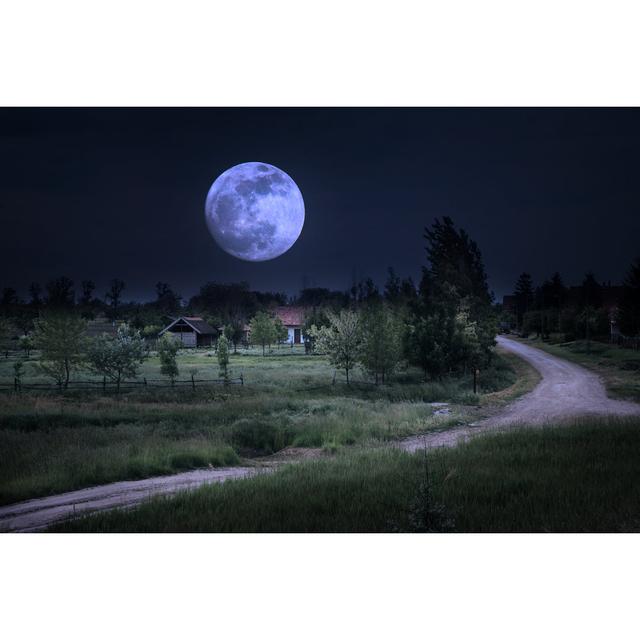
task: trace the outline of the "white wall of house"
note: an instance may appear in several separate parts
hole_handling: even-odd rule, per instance
[[[294,337],[295,333],[294,333],[296,328],[292,327],[287,327],[288,335],[287,339],[287,343],[293,344],[294,342]],[[300,333],[300,343],[303,344],[304,342],[304,336],[301,330]]]

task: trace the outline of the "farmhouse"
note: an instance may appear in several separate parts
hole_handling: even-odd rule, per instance
[[[174,320],[158,334],[160,336],[166,332],[170,333],[186,347],[203,347],[210,346],[214,343],[218,336],[218,331],[212,327],[200,317],[191,317],[183,316]]]
[[[275,317],[279,318],[288,331],[287,343],[294,344],[300,344],[304,342],[304,336],[302,332],[302,326],[304,323],[305,310],[301,307],[279,307],[274,310]]]

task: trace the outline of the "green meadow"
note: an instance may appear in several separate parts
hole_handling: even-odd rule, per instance
[[[473,419],[533,387],[537,378],[528,366],[511,354],[496,353],[491,367],[481,373],[479,393],[474,395],[470,375],[423,383],[419,370],[400,370],[389,385],[374,386],[358,371],[352,385],[348,386],[324,358],[281,347],[264,358],[257,349],[231,355],[231,376],[243,375],[245,385],[205,385],[170,388],[139,388],[118,393],[95,390],[1,392],[0,397],[0,504],[126,479],[136,479],[201,467],[259,463],[260,458],[288,447],[311,448],[320,457],[366,445],[378,445],[421,433],[449,428]],[[178,362],[182,380],[218,378],[218,364],[212,351],[181,351]],[[158,358],[146,360],[140,375],[152,379],[160,379]],[[25,365],[24,383],[40,380],[35,357]],[[0,361],[0,378],[4,383],[12,379],[12,361]],[[449,402],[446,413],[439,413],[432,402]],[[82,371],[77,377],[89,379]]]

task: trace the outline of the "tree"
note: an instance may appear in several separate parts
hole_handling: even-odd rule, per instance
[[[233,317],[229,323],[224,326],[223,333],[228,340],[229,344],[233,344],[234,353],[237,353],[237,345],[242,339],[244,335],[244,322],[238,318]]]
[[[621,332],[625,335],[632,336],[640,335],[640,257],[634,261],[626,275],[623,285],[623,293],[620,305],[618,318]]]
[[[412,313],[407,322],[412,329],[409,333],[420,343],[419,355],[411,352],[413,343],[409,339],[406,344],[408,358],[422,367],[426,374],[438,377],[445,371],[464,370],[472,363],[467,359],[478,354],[465,346],[466,333],[460,330],[460,322],[473,328],[472,332],[479,348],[480,360],[487,363],[491,360],[497,327],[495,313],[492,306],[493,297],[488,288],[487,278],[481,253],[477,245],[463,229],[457,229],[450,218],[446,217],[441,221],[436,219],[430,228],[425,229],[428,265],[424,267],[419,292],[419,299],[411,303]],[[434,349],[440,356],[436,359],[427,353],[428,348]]]
[[[79,367],[83,361],[85,352],[86,340],[85,336],[86,324],[82,318],[71,314],[51,313],[46,316],[35,321],[34,345],[41,351],[39,367],[43,374],[53,379],[58,386],[67,388],[71,373]]]
[[[597,281],[593,272],[586,272],[581,288],[580,303],[580,308],[590,307],[596,309],[602,307],[602,287]]]
[[[275,317],[273,321],[274,325],[274,329],[275,341],[279,344],[287,341],[288,337],[288,331],[287,327],[285,327],[280,318]]]
[[[530,274],[523,272],[519,277],[516,283],[514,292],[516,300],[516,307],[517,323],[518,327],[522,328],[525,314],[533,308],[534,292],[533,282]]]
[[[173,313],[179,309],[181,304],[181,296],[174,292],[171,288],[168,283],[158,282],[156,285],[156,291],[157,297],[156,304],[157,308],[165,313]]]
[[[383,384],[398,366],[402,356],[402,331],[401,326],[395,315],[389,309],[382,305],[377,305],[365,310],[361,315],[362,344],[360,350],[359,360],[365,370],[374,377],[377,385],[381,377]]]
[[[36,282],[32,282],[29,287],[29,292],[31,297],[30,304],[35,307],[39,307],[42,303],[41,295],[42,293],[42,288],[40,284]]]
[[[301,330],[305,340],[305,353],[313,353],[315,349],[315,335],[311,328],[315,327],[317,329],[322,327],[329,326],[329,321],[325,310],[321,308],[314,308],[306,313]]]
[[[4,352],[7,357],[8,353],[11,342],[11,340],[14,335],[14,330],[11,324],[6,318],[0,317],[0,351]]]
[[[116,335],[114,336],[104,334],[92,340],[87,353],[87,359],[90,370],[111,380],[116,383],[118,392],[122,381],[128,378],[133,378],[137,377],[139,367],[144,361],[148,354],[146,344],[139,331],[132,330],[128,325],[124,324],[118,327]]]
[[[418,366],[423,370],[425,381],[430,377],[439,378],[450,368],[453,354],[452,344],[455,319],[445,305],[432,305],[431,307],[418,309],[410,318],[406,335],[405,351],[407,359],[410,363]]]
[[[347,384],[350,384],[349,375],[350,371],[354,368],[358,361],[362,339],[359,316],[356,312],[349,310],[343,310],[338,314],[328,311],[329,326],[320,328],[312,327],[311,332],[316,342],[317,351],[328,355],[330,363],[338,369],[344,370]]]
[[[34,338],[30,335],[24,335],[19,338],[19,345],[21,349],[25,352],[26,358],[29,358],[31,352],[34,348]]]
[[[9,308],[17,305],[20,303],[17,292],[13,287],[7,287],[3,289],[2,297],[0,300],[0,306],[5,308]]]
[[[265,312],[259,311],[250,322],[251,340],[254,344],[262,345],[263,357],[265,354],[265,347],[275,342],[277,338],[275,325],[271,316]]]
[[[225,384],[228,383],[228,375],[229,353],[229,342],[226,337],[223,335],[219,337],[217,345],[217,357],[220,370],[220,376],[225,380]]]
[[[392,304],[397,302],[401,294],[401,282],[399,277],[395,273],[394,268],[390,267],[388,269],[388,276],[384,288],[384,298]]]
[[[45,286],[47,293],[47,306],[51,309],[56,310],[65,309],[73,307],[75,300],[74,284],[72,280],[64,276],[49,281]]]
[[[93,293],[96,287],[94,282],[91,280],[83,280],[81,283],[82,290],[82,294],[80,300],[80,304],[84,306],[88,306],[92,303],[93,299]]]
[[[161,374],[170,378],[171,384],[174,383],[175,378],[179,376],[179,371],[176,359],[180,346],[178,342],[171,336],[169,332],[165,332],[159,340],[157,345],[161,368]]]
[[[112,319],[117,319],[121,299],[121,295],[125,287],[125,282],[116,278],[111,281],[109,289],[106,294],[106,299],[110,301],[111,310],[110,314]]]

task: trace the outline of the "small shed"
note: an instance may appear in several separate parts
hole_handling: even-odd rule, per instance
[[[166,332],[170,332],[185,348],[205,347],[212,346],[218,336],[218,331],[212,327],[201,317],[189,317],[183,316],[174,320],[158,334],[161,336]]]

